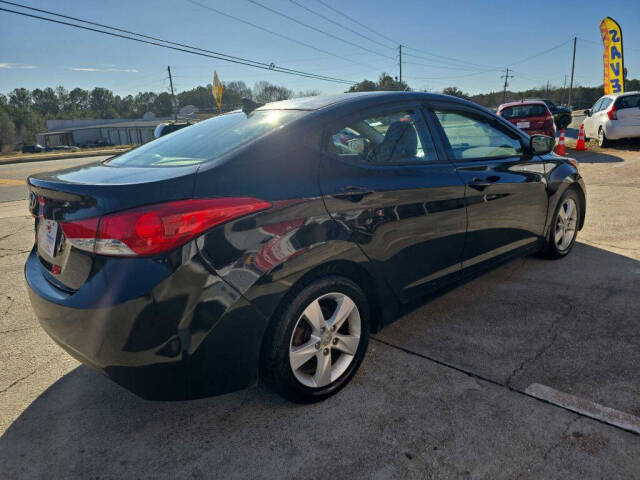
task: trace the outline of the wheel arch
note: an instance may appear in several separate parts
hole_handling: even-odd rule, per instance
[[[580,231],[583,227],[586,214],[586,196],[584,190],[579,183],[573,182],[568,186],[566,190],[572,189],[576,192],[579,198],[580,202],[580,215],[578,228]]]

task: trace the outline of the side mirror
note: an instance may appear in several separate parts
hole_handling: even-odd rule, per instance
[[[553,149],[555,145],[555,139],[552,137],[544,135],[532,135],[530,138],[530,148],[533,153],[539,155],[550,153]]]
[[[587,117],[590,117],[591,115],[591,111],[590,109],[586,109],[588,110],[584,110],[586,111],[584,112]]]

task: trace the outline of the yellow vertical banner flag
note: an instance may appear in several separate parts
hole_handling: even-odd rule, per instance
[[[620,25],[610,17],[605,17],[600,24],[600,30],[603,42],[604,49],[603,56],[604,78],[604,94],[620,93],[624,93],[624,63],[622,34]]]
[[[221,112],[222,96],[223,91],[223,87],[219,79],[216,71],[214,71],[213,81],[212,86],[212,94],[220,112]]]

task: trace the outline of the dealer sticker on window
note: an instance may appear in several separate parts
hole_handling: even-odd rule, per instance
[[[530,126],[530,122],[517,122],[516,126],[521,129],[524,128],[529,128]]]
[[[44,219],[43,227],[42,229],[43,237],[41,246],[45,253],[50,257],[54,257],[58,224],[57,222],[52,220]]]

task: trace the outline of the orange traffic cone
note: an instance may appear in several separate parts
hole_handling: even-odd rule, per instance
[[[563,129],[562,128],[556,149],[556,154],[561,155],[566,155],[565,138],[565,130]]]
[[[586,151],[587,149],[585,145],[584,134],[584,125],[582,124],[581,123],[578,138],[575,150],[578,151]]]

